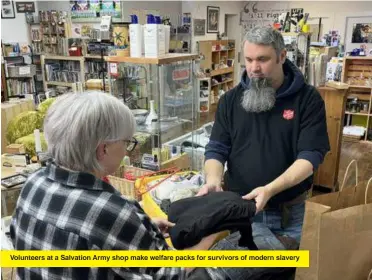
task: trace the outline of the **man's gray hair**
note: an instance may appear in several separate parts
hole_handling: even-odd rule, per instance
[[[120,140],[131,140],[135,131],[135,121],[132,113],[126,105],[114,96],[100,91],[88,91],[83,93],[67,94],[63,95],[56,100],[48,110],[44,123],[44,134],[48,147],[48,153],[54,160],[56,164],[75,171],[92,172],[103,171],[96,157],[96,150],[99,144],[106,142],[114,142]]]
[[[242,44],[242,47],[244,47],[244,43],[247,41],[254,44],[266,45],[270,45],[275,49],[278,59],[279,59],[281,51],[285,49],[285,45],[283,37],[281,33],[275,29],[271,27],[255,27],[251,29],[245,34]]]

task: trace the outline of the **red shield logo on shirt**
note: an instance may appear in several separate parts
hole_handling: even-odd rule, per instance
[[[290,120],[294,118],[294,111],[292,110],[284,110],[283,113],[283,118],[287,120]]]

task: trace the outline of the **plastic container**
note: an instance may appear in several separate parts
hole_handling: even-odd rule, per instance
[[[143,36],[143,30],[142,25],[138,24],[138,19],[136,15],[131,15],[131,23],[129,26],[130,46],[130,56],[133,57],[140,57],[142,56]]]
[[[156,22],[159,22],[159,18],[156,19],[152,14],[148,14],[150,15],[147,15],[147,24],[145,25],[144,34],[144,38],[145,57],[158,57],[165,54],[165,32],[164,25],[160,24],[156,24]]]

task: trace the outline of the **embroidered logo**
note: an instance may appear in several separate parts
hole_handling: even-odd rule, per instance
[[[290,120],[294,118],[294,110],[284,110],[283,113],[283,118],[287,120]]]

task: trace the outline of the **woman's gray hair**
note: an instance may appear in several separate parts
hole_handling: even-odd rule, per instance
[[[90,172],[95,171],[103,171],[96,157],[96,150],[99,144],[105,142],[114,142],[120,140],[131,140],[135,131],[135,121],[132,113],[126,105],[114,96],[100,91],[88,91],[83,93],[65,94],[58,98],[51,106],[48,110],[44,123],[44,134],[48,147],[48,153],[52,157],[56,164],[67,168],[76,171]]]
[[[277,55],[278,61],[282,50],[286,49],[285,48],[285,45],[284,40],[281,33],[277,30],[271,27],[255,27],[251,29],[245,34],[242,44],[242,47],[244,47],[244,43],[247,41],[254,44],[267,45],[271,45],[275,50]]]

